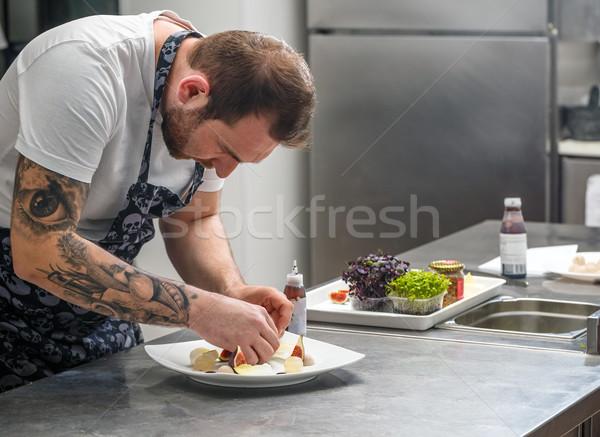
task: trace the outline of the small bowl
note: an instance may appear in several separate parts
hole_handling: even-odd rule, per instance
[[[377,298],[365,298],[361,299],[355,296],[350,296],[351,307],[355,310],[376,312],[393,313],[393,306],[392,302],[389,297]]]
[[[427,315],[436,312],[442,308],[443,300],[444,296],[447,294],[447,290],[438,295],[428,299],[412,299],[390,296],[388,297],[391,301],[393,305],[393,312],[398,314]]]

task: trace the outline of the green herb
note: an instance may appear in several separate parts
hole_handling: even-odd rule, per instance
[[[422,270],[412,270],[399,277],[395,278],[386,285],[387,295],[411,299],[428,299],[443,293],[451,285],[451,281],[442,275]]]

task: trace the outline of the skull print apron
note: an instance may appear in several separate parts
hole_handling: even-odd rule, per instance
[[[49,376],[64,370],[131,347],[144,341],[138,324],[110,317],[79,307],[61,299],[43,289],[16,276],[13,269],[10,236],[10,229],[0,227],[0,392]],[[155,232],[152,219],[166,217],[189,203],[201,182],[204,169],[200,164],[196,164],[191,185],[184,200],[167,188],[148,183],[153,128],[165,83],[177,50],[186,36],[202,37],[198,32],[182,31],[170,36],[162,47],[156,68],[153,105],[146,142],[137,182],[129,188],[123,207],[115,219],[108,234],[96,244],[126,262],[131,263],[144,244],[152,239]]]

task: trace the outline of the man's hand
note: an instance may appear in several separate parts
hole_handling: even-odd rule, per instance
[[[228,295],[247,302],[262,306],[268,313],[274,321],[279,337],[281,337],[291,320],[293,309],[293,305],[282,292],[272,287],[254,286],[250,286],[245,284],[227,292]]]
[[[230,351],[235,351],[236,347],[240,346],[248,364],[264,363],[271,358],[279,346],[278,330],[272,318],[265,308],[236,299],[210,292],[196,293],[196,298],[192,297],[188,327],[198,333],[209,343],[220,346]]]

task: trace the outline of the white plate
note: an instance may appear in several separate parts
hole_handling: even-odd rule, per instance
[[[573,256],[559,260],[550,268],[550,271],[561,275],[566,278],[590,282],[600,281],[600,273],[596,274],[586,273],[581,273],[569,272],[568,270],[571,265],[574,258],[579,255],[583,256],[587,262],[597,262],[600,258],[600,252],[578,252]]]
[[[342,305],[331,302],[328,296],[329,292],[348,288],[347,284],[341,279],[325,284],[307,293],[307,314],[308,320],[334,323],[416,330],[426,330],[441,322],[449,319],[460,313],[500,294],[500,286],[506,282],[504,279],[492,277],[472,276],[473,282],[469,283],[465,282],[464,298],[429,315],[417,315],[386,313],[354,310],[349,301]]]
[[[189,354],[193,349],[200,347],[215,349],[221,352],[222,348],[217,348],[202,340],[187,342],[145,346],[146,353],[158,363],[167,368],[189,376],[196,381],[211,385],[229,387],[248,388],[275,387],[296,384],[310,380],[323,373],[349,365],[362,359],[365,355],[347,349],[305,337],[303,341],[306,352],[314,357],[315,365],[304,367],[301,372],[286,374],[262,375],[247,375],[216,373],[206,373],[194,370],[190,363]],[[275,372],[283,371],[284,364],[282,359],[273,358],[269,362]],[[279,342],[284,343],[296,343],[298,336],[287,331]]]

